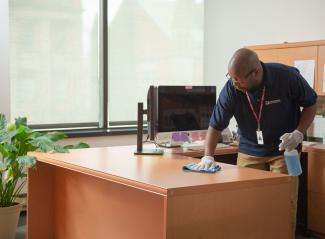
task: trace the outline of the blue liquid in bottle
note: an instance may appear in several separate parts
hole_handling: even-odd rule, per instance
[[[302,172],[301,164],[300,163],[300,159],[298,151],[294,149],[295,150],[287,151],[287,149],[284,153],[284,156],[286,163],[288,171],[288,175],[291,176],[299,176]]]

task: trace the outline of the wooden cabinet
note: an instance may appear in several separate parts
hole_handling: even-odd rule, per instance
[[[261,61],[262,60],[264,62],[280,62],[279,57],[279,49],[262,49],[260,50],[254,50],[258,55]]]
[[[318,95],[325,95],[325,92],[323,92],[323,79],[325,60],[325,41],[311,41],[309,42],[289,43],[269,45],[249,46],[247,48],[254,50],[258,55],[260,59],[264,62],[275,62],[282,63],[287,65],[294,66],[296,60],[315,60],[315,67],[314,88]]]
[[[325,199],[325,195],[311,192],[309,192],[308,201],[308,209],[309,213],[308,214],[308,229],[318,233],[323,234],[325,234],[325,207],[324,205]],[[321,235],[323,236],[320,238],[325,238],[325,235]]]
[[[294,66],[296,60],[315,60],[316,63],[317,59],[317,47],[313,46],[309,47],[301,47],[278,49],[279,58],[279,62],[281,62],[284,64],[291,65],[289,66]]]
[[[308,150],[308,229],[315,232],[322,234],[321,238],[325,238],[325,145],[318,145],[316,146],[311,146]]]

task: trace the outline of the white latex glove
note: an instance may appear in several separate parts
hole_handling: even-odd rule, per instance
[[[193,169],[198,170],[207,170],[211,167],[216,165],[214,159],[214,157],[210,156],[205,156],[201,159],[200,163],[199,163],[193,167]]]
[[[301,143],[302,143],[303,139],[303,133],[297,130],[295,130],[291,133],[286,133],[280,137],[281,142],[282,141],[279,146],[279,150],[281,151],[286,149],[290,151],[294,149]]]

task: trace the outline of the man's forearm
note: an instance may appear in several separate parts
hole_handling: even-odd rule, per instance
[[[211,127],[208,128],[206,139],[205,142],[205,156],[213,156],[214,154],[215,149],[219,140],[221,136],[221,132]]]
[[[297,128],[300,132],[305,133],[310,125],[313,121],[316,113],[317,107],[315,103],[314,105],[313,105],[309,107],[304,108],[301,114],[301,117]]]

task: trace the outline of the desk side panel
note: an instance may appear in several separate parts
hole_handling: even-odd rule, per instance
[[[50,239],[54,239],[54,226],[53,228],[54,220],[54,191],[55,167],[38,161],[36,169],[29,169],[28,173],[27,216],[27,239],[43,239],[45,238]]]
[[[207,239],[223,238],[262,239],[283,239],[292,238],[291,233],[290,200],[290,191],[289,183],[282,183],[284,184],[269,185],[231,190],[224,190],[206,193],[201,193],[189,195],[180,195],[168,197],[167,222],[167,239],[177,239],[181,238],[192,239],[202,238]]]
[[[133,239],[150,239],[154,238],[161,239],[165,238],[165,196],[131,187],[66,169],[58,168],[55,184],[56,188],[55,193],[55,206],[56,210],[55,219],[55,238],[60,239],[72,238],[85,239],[93,238],[100,239],[114,238]]]

